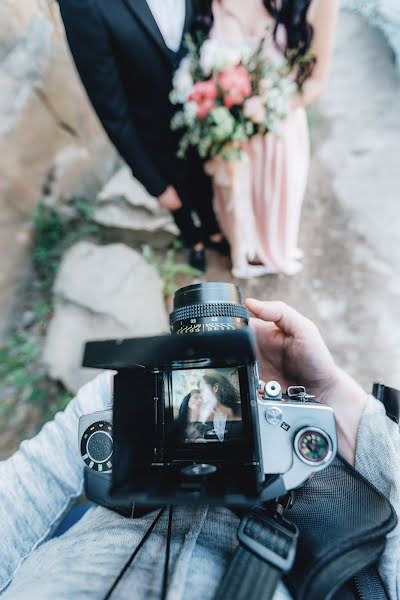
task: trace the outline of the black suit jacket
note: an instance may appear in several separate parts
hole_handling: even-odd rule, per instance
[[[168,49],[145,0],[58,0],[69,45],[80,76],[95,110],[114,145],[132,170],[134,176],[144,185],[151,195],[158,196],[171,184],[181,191],[183,162],[176,158],[177,144],[177,135],[171,132],[170,125],[173,109],[168,98],[171,88],[173,71],[184,53],[183,46],[177,55]],[[186,14],[184,32],[190,30],[193,12],[192,0],[186,0]]]

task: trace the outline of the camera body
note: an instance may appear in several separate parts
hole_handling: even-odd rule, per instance
[[[85,481],[98,481],[109,490],[108,502],[146,506],[169,504],[217,504],[244,508],[280,496],[304,483],[311,474],[328,466],[338,450],[333,410],[310,398],[302,386],[291,387],[284,395],[278,382],[268,382],[261,391],[260,386],[253,333],[247,326],[247,310],[238,301],[239,289],[228,284],[202,284],[181,289],[175,297],[175,309],[171,316],[172,334],[157,337],[89,342],[85,348],[84,366],[115,370],[112,408],[81,417],[79,427],[80,452],[90,476]],[[95,499],[87,482],[87,496]],[[206,288],[207,302],[202,296]],[[226,299],[227,291],[234,296]]]

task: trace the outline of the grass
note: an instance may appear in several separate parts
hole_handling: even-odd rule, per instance
[[[177,261],[177,252],[182,249],[182,245],[180,241],[176,240],[171,248],[167,250],[166,254],[163,256],[156,254],[152,247],[146,244],[142,246],[142,253],[147,262],[157,270],[164,283],[164,296],[168,297],[174,294],[177,289],[182,286],[182,279],[200,277],[203,273],[187,264]]]

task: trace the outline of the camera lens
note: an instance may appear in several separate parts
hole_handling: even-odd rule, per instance
[[[174,308],[170,315],[171,333],[201,333],[234,330],[248,325],[249,315],[247,309],[242,303],[241,293],[239,287],[233,284],[214,282],[210,282],[187,286],[178,290],[174,297]]]

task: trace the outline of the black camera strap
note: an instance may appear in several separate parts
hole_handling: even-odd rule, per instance
[[[374,383],[373,386],[372,395],[384,404],[387,416],[399,425],[400,419],[400,391],[380,383]]]
[[[282,517],[283,507],[278,505],[272,510],[260,507],[253,508],[241,521],[238,532],[239,545],[225,575],[215,600],[247,600],[255,598],[271,599],[283,574],[289,572],[293,565],[296,553],[298,531],[297,527]]]

